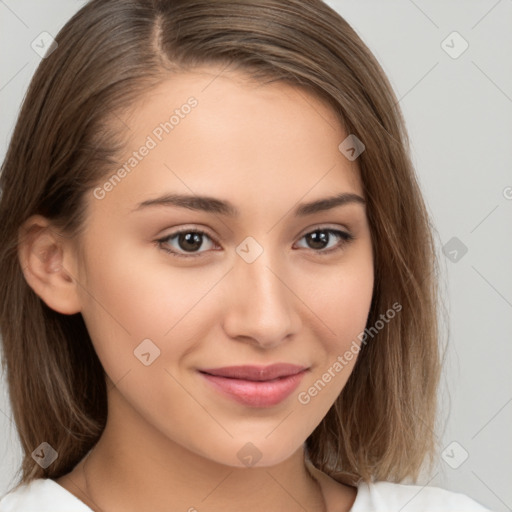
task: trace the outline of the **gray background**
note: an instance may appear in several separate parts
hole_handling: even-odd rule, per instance
[[[421,482],[465,493],[495,511],[512,511],[512,380],[510,366],[512,359],[512,247],[511,239],[512,215],[512,72],[510,62],[512,46],[512,0],[430,0],[328,1],[354,28],[374,53],[387,73],[400,101],[411,139],[412,154],[426,199],[437,229],[444,290],[449,316],[448,358],[440,393],[447,427],[440,437],[444,450],[439,456],[436,471]],[[0,153],[3,159],[21,101],[40,57],[32,50],[31,43],[43,30],[54,35],[84,2],[75,0],[0,0]],[[21,450],[7,401],[7,388],[2,378],[0,398],[0,496],[10,484],[20,459]],[[454,30],[470,45],[459,55],[463,42]]]

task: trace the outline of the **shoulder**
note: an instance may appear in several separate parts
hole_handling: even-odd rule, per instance
[[[21,485],[3,496],[0,500],[0,512],[91,512],[91,509],[64,488],[51,479],[36,479],[27,484]]]
[[[383,481],[379,481],[367,484],[363,482],[358,485],[358,493],[351,512],[359,512],[399,510],[403,512],[417,512],[421,511],[438,512],[462,511],[469,512],[491,512],[487,508],[464,494],[446,490],[439,487],[402,484]]]

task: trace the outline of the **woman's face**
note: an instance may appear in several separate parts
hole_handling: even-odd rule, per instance
[[[274,465],[295,453],[325,415],[345,385],[357,358],[354,342],[365,327],[373,290],[373,267],[371,237],[364,203],[362,186],[355,161],[348,160],[337,146],[350,134],[343,132],[333,112],[315,97],[283,83],[259,86],[245,82],[242,74],[222,73],[214,67],[177,75],[144,97],[134,110],[121,119],[131,139],[115,168],[88,196],[88,217],[80,254],[73,267],[82,314],[99,357],[109,378],[109,428],[117,431],[119,440],[144,443],[145,447],[178,446],[219,463],[235,466]],[[342,194],[346,201],[321,203]],[[261,368],[283,363],[290,366],[282,366],[260,372]]]

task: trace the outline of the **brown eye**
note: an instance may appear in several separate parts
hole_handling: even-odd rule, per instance
[[[194,252],[198,250],[201,246],[203,241],[201,235],[195,232],[189,233],[180,233],[177,237],[177,241],[180,248],[186,251],[190,250]]]
[[[200,256],[204,251],[198,251],[203,247],[205,237],[212,242],[213,242],[209,235],[202,231],[189,229],[184,229],[157,240],[159,247],[167,252],[179,257]],[[169,248],[170,245],[173,248]]]
[[[317,229],[308,233],[301,238],[306,240],[306,242],[309,248],[317,252],[324,252],[329,253],[342,247],[347,243],[354,239],[352,235],[343,231],[331,229]],[[338,243],[336,245],[336,239],[338,239]],[[333,241],[334,245],[330,243]]]

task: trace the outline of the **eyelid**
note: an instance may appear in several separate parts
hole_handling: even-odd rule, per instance
[[[341,231],[347,233],[348,235],[352,235],[351,230],[346,226],[335,225],[327,223],[328,224],[322,223],[318,223],[320,224],[315,224],[309,227],[302,231],[298,238],[299,239],[312,232],[320,230],[325,231],[330,231],[328,230],[337,231]]]
[[[317,224],[306,228],[297,238],[298,242],[307,235],[316,231],[324,231],[332,233],[341,238],[340,242],[334,247],[327,249],[318,250],[312,249],[307,249],[312,253],[319,256],[340,250],[348,243],[352,241],[356,238],[348,228],[344,227],[328,225],[329,224]],[[171,255],[176,257],[193,258],[198,258],[210,251],[204,251],[192,253],[185,253],[165,248],[164,245],[168,239],[173,238],[182,233],[195,233],[209,238],[214,245],[220,246],[216,238],[209,233],[206,229],[195,227],[184,226],[169,234],[158,239],[154,242],[160,249]]]
[[[162,250],[172,255],[172,256],[188,258],[195,258],[199,257],[209,251],[204,251],[193,253],[186,253],[168,249],[164,245],[168,239],[174,238],[178,235],[182,233],[195,233],[207,237],[211,240],[214,245],[219,246],[219,244],[215,238],[206,230],[202,228],[193,227],[189,227],[185,226],[178,229],[169,234],[159,238],[155,240],[155,244]]]
[[[299,241],[307,235],[317,231],[323,231],[331,233],[340,238],[340,241],[333,247],[326,249],[317,250],[311,249],[307,249],[315,256],[321,257],[325,255],[326,256],[332,253],[335,253],[344,249],[346,245],[356,239],[356,238],[348,228],[337,226],[331,226],[323,224],[318,224],[308,228],[298,237],[297,241]]]

